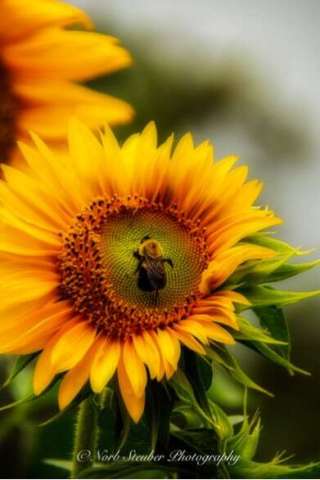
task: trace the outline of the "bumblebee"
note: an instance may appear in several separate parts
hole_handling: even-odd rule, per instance
[[[166,286],[167,278],[165,267],[166,262],[172,268],[174,267],[173,262],[170,258],[165,258],[160,244],[159,242],[147,235],[141,239],[141,241],[138,249],[133,253],[134,257],[139,261],[135,272],[137,275],[137,284],[139,289],[146,292],[156,292],[156,298],[158,298],[158,292]]]

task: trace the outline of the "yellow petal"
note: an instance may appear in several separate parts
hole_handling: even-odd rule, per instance
[[[175,325],[175,329],[179,332],[190,334],[194,336],[200,340],[203,344],[208,344],[208,340],[205,329],[203,327],[201,323],[192,321],[188,319],[187,320],[183,320],[179,322],[179,323]]]
[[[21,286],[21,281],[12,279],[9,284],[5,285],[3,289],[0,292],[1,308],[5,308],[12,304],[16,302],[22,303],[27,301],[34,300],[44,297],[55,290],[57,288],[58,284],[57,280],[53,279],[39,278],[33,278],[26,275],[21,275],[21,279],[25,280],[28,284],[28,288],[22,289]]]
[[[111,72],[126,67],[131,64],[131,58],[128,52],[117,44],[116,38],[93,32],[86,32],[48,28],[42,30],[20,43],[5,45],[2,52],[3,61],[15,72],[20,76],[48,79],[87,80],[98,75]]]
[[[142,334],[148,355],[149,364],[148,367],[153,370],[153,373],[158,380],[159,380],[163,377],[164,373],[161,364],[160,352],[155,342],[150,334],[146,331]]]
[[[26,0],[2,0],[1,5],[0,30],[5,39],[9,39],[11,41],[20,39],[40,29],[52,26],[58,26],[63,27],[68,25],[77,24],[81,25],[86,28],[92,28],[93,24],[89,17],[80,9],[70,4],[61,1],[49,0],[34,1]]]
[[[210,251],[217,253],[221,251],[225,250],[234,245],[239,241],[249,235],[272,226],[282,223],[282,220],[276,217],[269,212],[261,212],[258,216],[259,211],[253,215],[251,219],[243,220],[241,217],[229,225],[228,224],[215,232],[214,235],[209,238]]]
[[[115,341],[113,343],[107,340],[103,339],[98,343],[92,364],[90,374],[90,379],[92,390],[96,393],[100,393],[112,377],[114,374],[118,364],[120,356],[120,343]]]
[[[51,359],[53,366],[60,372],[73,368],[84,356],[94,341],[96,334],[95,330],[84,321],[77,324],[64,333],[53,348]]]
[[[228,326],[238,330],[239,328],[235,313],[231,310],[224,310],[220,308],[216,307],[211,308],[195,309],[194,314],[189,317],[190,320],[194,320],[199,321],[220,323]]]
[[[56,342],[56,337],[53,337],[45,347],[39,356],[36,364],[33,379],[33,390],[35,395],[40,395],[47,387],[52,381],[56,373],[55,369],[51,362],[51,358],[52,350]]]
[[[206,334],[209,338],[222,343],[229,344],[234,344],[235,342],[231,334],[217,324],[204,323],[203,325]]]
[[[214,297],[231,299],[234,303],[237,303],[245,305],[251,305],[250,301],[243,295],[238,292],[231,290],[222,290],[224,291],[216,292]]]
[[[142,415],[144,410],[145,400],[145,396],[144,392],[141,396],[136,396],[133,390],[127,374],[123,364],[123,360],[121,358],[118,368],[118,379],[121,395],[128,412],[135,423],[138,423]]]
[[[184,332],[181,329],[180,331],[176,330],[172,330],[174,335],[176,335],[176,336],[180,342],[190,349],[204,356],[206,352],[200,343],[190,335],[188,333]]]
[[[165,328],[164,330],[158,329],[154,336],[158,344],[163,358],[175,369],[177,368],[177,364],[179,360],[180,356],[180,345],[175,336],[172,336]]]
[[[100,94],[82,86],[74,85],[70,86],[66,85],[60,85],[66,90],[65,94],[76,89],[79,97],[78,100],[71,101],[72,97],[70,92],[70,99],[67,98],[65,102],[60,102],[61,98],[57,101],[47,102],[42,104],[36,103],[22,111],[18,120],[18,125],[21,130],[33,131],[42,137],[51,140],[64,140],[67,134],[68,128],[68,120],[74,115],[91,128],[96,128],[101,127],[107,122],[111,125],[117,125],[126,123],[132,119],[133,115],[133,109],[125,102],[121,100],[105,94]],[[35,87],[30,93],[36,95]]]
[[[264,259],[269,258],[275,255],[274,251],[268,248],[262,247],[252,244],[243,244],[228,249],[218,253],[210,263],[207,268],[202,274],[199,288],[201,292],[207,294],[215,290],[229,278],[241,264],[247,261],[252,260]]]
[[[159,370],[159,366],[157,369],[155,362],[156,361],[160,362],[159,353],[156,357],[149,347],[148,343],[144,339],[143,335],[134,335],[133,338],[133,343],[135,350],[137,354],[141,360],[148,368],[152,379],[156,377]]]
[[[66,322],[70,320],[70,308],[65,309],[58,306],[57,311],[42,309],[38,317],[36,310],[33,316],[25,317],[25,318],[21,315],[17,317],[16,322],[13,322],[7,326],[9,327],[2,330],[0,339],[1,351],[3,353],[14,353],[19,350],[30,348],[30,345],[33,345],[32,350],[38,345],[42,349],[47,341],[48,337],[53,336],[60,327]],[[49,299],[48,304],[53,303]],[[19,320],[21,325],[19,330]],[[24,321],[27,325],[24,327]]]
[[[59,406],[60,410],[61,410],[68,406],[80,391],[85,384],[88,380],[93,357],[95,353],[95,348],[94,344],[91,348],[79,363],[65,374],[59,388],[58,399]]]
[[[123,361],[125,370],[135,396],[139,397],[143,395],[146,386],[147,380],[147,376],[146,372],[145,367],[140,359],[136,353],[136,352],[131,341],[124,342],[123,351]]]

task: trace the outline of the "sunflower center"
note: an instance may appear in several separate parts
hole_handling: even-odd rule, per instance
[[[62,297],[70,299],[76,312],[80,313],[108,336],[114,338],[126,338],[143,331],[168,326],[189,314],[197,297],[201,273],[208,265],[208,256],[204,230],[198,225],[190,221],[174,206],[168,207],[150,202],[146,199],[137,196],[126,198],[115,197],[111,200],[97,199],[82,213],[77,218],[64,239],[63,251],[60,257],[61,289]]]
[[[10,84],[10,79],[6,68],[0,63],[0,163],[4,163],[8,160],[11,151],[15,144],[16,138],[16,116],[18,105],[17,100],[12,92]]]

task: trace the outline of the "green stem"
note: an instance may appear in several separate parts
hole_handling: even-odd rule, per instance
[[[98,440],[98,408],[94,405],[92,397],[89,397],[80,404],[76,426],[74,441],[73,458],[71,476],[72,479],[78,478],[79,474],[84,470],[90,467],[94,463],[96,455],[96,451]]]

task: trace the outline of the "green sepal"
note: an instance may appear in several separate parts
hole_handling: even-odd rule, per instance
[[[267,330],[261,328],[254,325],[248,320],[245,317],[239,316],[237,318],[239,326],[239,331],[236,331],[233,335],[235,339],[244,340],[249,340],[266,343],[267,344],[278,345],[282,345],[282,346],[287,344],[287,342],[273,337],[269,335]]]
[[[170,381],[170,384],[175,391],[182,404],[187,404],[192,406],[192,407],[198,414],[201,419],[204,427],[212,427],[221,440],[232,434],[232,426],[227,416],[219,406],[212,401],[208,399],[209,407],[209,411],[203,409],[199,404],[196,398],[192,387],[183,371],[180,368],[175,374]]]
[[[285,342],[283,345],[280,344],[273,347],[275,351],[285,358],[290,361],[291,343],[287,320],[281,308],[274,306],[267,307],[261,307],[254,310],[255,313],[259,319],[261,326],[267,328],[271,335],[276,339]]]
[[[56,413],[48,418],[44,421],[38,424],[38,427],[45,427],[50,424],[54,422],[62,417],[66,414],[72,411],[82,403],[82,401],[89,397],[92,392],[89,386],[87,384],[78,394],[69,405],[62,410]]]
[[[17,400],[8,404],[4,405],[0,407],[0,412],[2,412],[16,407],[32,401],[40,397],[37,397],[33,394],[31,394],[26,397],[21,399],[19,399]]]
[[[238,360],[231,353],[227,348],[223,347],[215,347],[214,348],[206,347],[206,351],[208,356],[215,362],[219,364],[225,368],[236,381],[245,387],[258,391],[267,395],[273,398],[273,394],[259,385],[255,382],[244,372],[240,366]]]
[[[320,260],[313,260],[315,261],[306,262],[298,264],[294,264],[284,263],[277,269],[272,272],[263,282],[275,282],[284,280],[300,274],[312,269],[320,265]]]
[[[228,416],[220,406],[216,403],[209,399],[209,402],[211,413],[214,419],[214,429],[220,440],[224,440],[232,436],[233,432],[233,427],[230,421]]]
[[[269,286],[251,286],[244,288],[240,288],[239,291],[242,294],[251,302],[251,306],[246,306],[242,308],[249,308],[271,306],[282,306],[296,303],[306,299],[311,298],[315,296],[320,295],[320,290],[313,291],[307,292],[299,292],[278,290],[273,288]]]
[[[282,464],[285,460],[280,458],[276,458],[268,462],[261,463],[252,461],[241,460],[235,465],[229,468],[229,472],[233,478],[251,478],[255,479],[260,478],[287,479],[291,479],[304,478],[302,479],[312,478],[316,479],[319,478],[320,472],[320,462],[313,462],[306,465],[290,465]]]
[[[0,390],[1,390],[9,386],[19,373],[23,371],[38,355],[40,353],[36,352],[38,353],[34,353],[27,355],[22,355],[17,357],[13,366],[12,367],[8,377],[7,378],[4,383],[0,386]]]
[[[258,418],[255,424],[250,424],[250,429],[247,436],[246,442],[244,442],[243,446],[240,448],[239,453],[242,459],[249,460],[251,460],[256,454],[256,453],[258,446],[260,436],[261,428],[261,422],[260,418]]]
[[[311,252],[304,252],[284,242],[268,236],[258,234],[248,238],[245,243],[253,243],[260,246],[269,248],[275,251],[276,255],[270,258],[265,259],[248,261],[238,267],[236,271],[230,276],[225,285],[231,287],[246,285],[250,284],[257,285],[263,283],[268,283],[280,281],[294,276],[309,270],[319,265],[320,260],[316,260],[298,264],[291,264],[286,262],[293,257],[308,254]]]
[[[275,251],[281,255],[300,256],[310,254],[312,250],[304,251],[299,248],[294,247],[286,242],[265,234],[266,233],[259,233],[246,237],[245,241],[251,243],[264,247],[269,248]]]
[[[289,258],[291,258],[292,254],[288,254],[284,255],[277,255],[273,257],[267,259],[256,261],[248,261],[238,267],[236,271],[230,276],[225,285],[230,287],[237,286],[248,285],[252,284],[256,285],[260,283],[265,283],[275,281],[271,279],[275,272],[277,272]]]
[[[147,393],[146,398],[147,398],[145,414],[147,422],[149,426],[151,438],[151,450],[162,453],[167,451],[169,443],[170,431],[170,419],[174,403],[174,398],[173,391],[170,391],[168,386],[157,381],[154,380],[149,382],[147,389]]]
[[[283,255],[264,260],[247,262],[238,268],[234,274],[232,274],[225,284],[225,286],[236,286],[238,287],[244,285],[251,284],[255,285],[263,283],[269,283],[281,281],[303,273],[319,265],[320,265],[320,260],[317,260],[296,264],[285,263],[292,255]]]
[[[294,372],[309,376],[311,373],[298,367],[293,364],[288,360],[274,350],[269,346],[263,343],[256,342],[252,341],[241,341],[243,344],[264,356],[264,357],[281,366],[285,368],[291,374],[295,373]]]
[[[278,454],[269,462],[261,462],[254,461],[259,441],[261,429],[260,420],[256,414],[250,421],[245,414],[243,422],[239,431],[225,443],[225,452],[233,451],[240,456],[239,461],[233,465],[227,465],[228,474],[232,478],[319,478],[320,468],[320,462],[315,462],[305,465],[290,465],[283,463],[289,460],[290,456],[284,457],[284,454]]]
[[[210,410],[207,395],[207,391],[210,387],[212,382],[213,374],[212,370],[212,366],[208,360],[201,357],[194,352],[188,349],[184,349],[182,361],[182,367],[192,387],[194,395],[202,409],[209,414]]]
[[[260,418],[256,415],[249,421],[248,417],[244,416],[240,431],[230,439],[228,441],[227,446],[228,450],[233,450],[240,455],[241,459],[246,460],[251,460],[255,455],[258,447],[261,430],[261,422]]]
[[[171,428],[172,435],[180,440],[195,451],[203,454],[217,452],[219,448],[217,436],[214,433],[212,429],[204,428],[192,428],[188,427],[180,428],[173,424]]]

